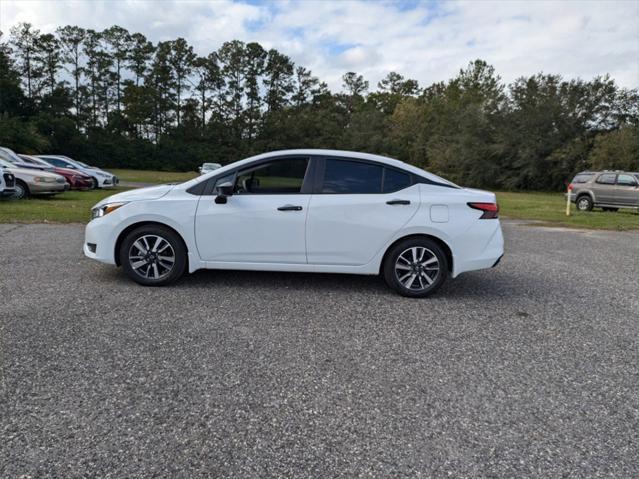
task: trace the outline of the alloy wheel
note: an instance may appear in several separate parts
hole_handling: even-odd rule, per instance
[[[175,251],[169,242],[164,238],[158,235],[149,234],[141,236],[134,241],[129,250],[128,257],[131,268],[141,277],[156,280],[162,279],[170,274],[174,266],[176,259]]]
[[[418,292],[427,290],[436,280],[440,272],[440,266],[438,258],[430,249],[420,246],[414,246],[405,250],[398,256],[394,268],[397,279],[407,290]]]
[[[588,210],[590,205],[590,201],[588,198],[584,197],[578,201],[577,206],[580,211],[586,211]]]

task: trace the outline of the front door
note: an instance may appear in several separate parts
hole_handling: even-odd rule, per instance
[[[400,170],[379,164],[343,159],[325,159],[324,177],[319,189],[311,198],[307,222],[307,250],[309,264],[334,265],[363,265],[369,263],[380,249],[385,246],[393,235],[412,218],[419,206],[419,185],[412,185],[411,175]]]
[[[231,180],[234,184],[233,195],[228,197],[226,203],[216,203],[215,196],[201,196],[195,220],[195,233],[198,251],[202,260],[216,262],[306,264],[305,223],[311,194],[301,193],[309,162],[309,158],[287,157],[248,167],[218,181],[218,184]]]

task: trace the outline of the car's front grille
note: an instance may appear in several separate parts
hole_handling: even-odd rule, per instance
[[[6,187],[11,188],[15,186],[15,178],[13,174],[9,173],[4,173],[3,176],[6,186]]]

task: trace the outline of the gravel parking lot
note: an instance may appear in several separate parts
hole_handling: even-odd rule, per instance
[[[639,467],[639,233],[581,232],[506,224],[507,255],[496,269],[462,275],[429,300],[411,300],[394,295],[379,278],[326,275],[203,271],[187,277],[174,287],[150,289],[128,282],[121,270],[84,259],[81,252],[83,229],[80,225],[0,225],[0,477],[361,477],[477,477],[638,477]]]

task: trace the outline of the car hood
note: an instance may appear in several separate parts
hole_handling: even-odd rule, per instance
[[[165,184],[163,185],[159,185],[141,188],[127,191],[110,196],[99,202],[96,206],[104,205],[104,204],[116,202],[126,202],[158,199],[166,195],[175,185]]]
[[[58,178],[62,176],[52,172],[38,169],[26,168],[21,168],[17,167],[15,168],[6,168],[16,176],[29,177],[45,177]]]
[[[62,174],[72,175],[76,175],[81,177],[84,178],[90,178],[90,175],[87,174],[79,170],[75,170],[73,169],[56,167],[54,171],[55,172]]]

